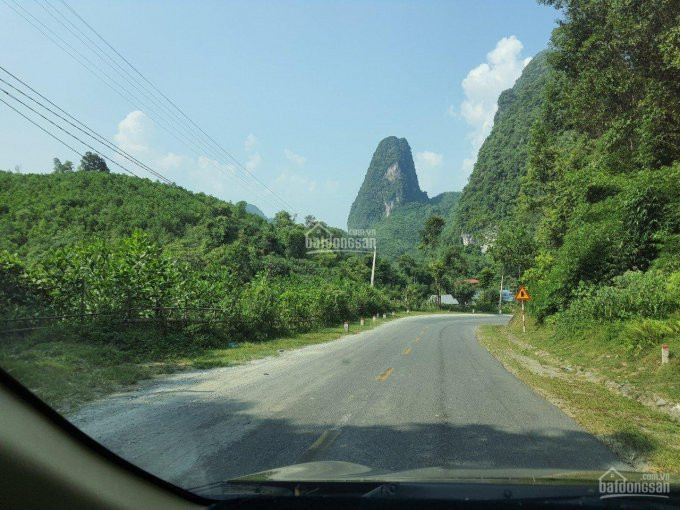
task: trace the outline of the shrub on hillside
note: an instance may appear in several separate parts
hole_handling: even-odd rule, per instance
[[[672,337],[680,334],[680,320],[676,319],[672,319],[664,321],[653,319],[632,320],[624,326],[622,336],[623,344],[629,354],[635,356],[643,352],[645,348],[656,346],[668,340]]]
[[[623,320],[637,317],[663,319],[680,308],[680,301],[675,284],[678,278],[678,272],[670,276],[659,271],[629,271],[613,279],[612,285],[598,286],[581,284],[574,293],[572,301],[566,310],[558,315],[557,320],[588,321]]]

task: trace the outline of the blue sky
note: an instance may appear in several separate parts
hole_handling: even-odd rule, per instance
[[[412,148],[421,185],[432,196],[444,191],[461,190],[466,183],[479,146],[491,127],[497,94],[512,84],[529,58],[546,47],[558,12],[531,0],[461,1],[336,1],[124,1],[112,2],[67,0],[70,5],[177,105],[301,216],[312,214],[337,226],[344,226],[350,206],[360,186],[376,144],[387,135],[406,137]],[[4,4],[0,2],[0,64],[110,140],[182,186],[234,201],[243,199],[256,204],[270,216],[283,205],[250,177],[246,186],[233,175],[239,171],[217,155],[191,142],[187,146],[163,130],[164,121],[152,103],[124,100]],[[0,103],[0,168],[34,172],[51,171],[52,157],[77,161],[78,157]],[[104,65],[50,16],[52,6],[67,16],[71,15],[58,0],[49,0],[50,5],[21,1],[23,7],[98,64]]]

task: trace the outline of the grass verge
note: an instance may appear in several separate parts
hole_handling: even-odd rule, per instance
[[[55,409],[64,414],[74,413],[82,404],[109,394],[130,389],[135,383],[161,375],[189,369],[203,369],[235,365],[270,356],[278,356],[280,352],[334,340],[346,335],[342,326],[327,327],[300,334],[254,342],[233,342],[226,338],[206,342],[207,347],[196,347],[197,341],[188,342],[186,334],[163,335],[152,329],[140,329],[104,334],[88,329],[77,331],[57,328],[37,331],[26,336],[3,339],[0,345],[0,366]],[[369,318],[362,327],[359,321],[351,322],[349,335],[370,330],[380,325],[402,317],[418,315],[425,312],[401,313],[374,322]]]
[[[556,326],[537,326],[530,322],[526,335],[521,332],[521,324],[513,320],[509,326],[483,326],[479,331],[480,342],[511,372],[578,422],[582,427],[602,440],[623,460],[636,469],[680,475],[680,424],[670,411],[670,406],[677,405],[671,400],[680,395],[677,357],[662,368],[657,347],[632,358],[612,335],[611,326],[593,325],[568,334]]]

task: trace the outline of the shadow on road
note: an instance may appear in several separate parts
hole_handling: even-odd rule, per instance
[[[186,414],[176,400],[173,415],[163,415],[161,408],[156,420],[117,432],[114,437],[95,437],[115,452],[157,475],[185,487],[191,487],[303,462],[330,460],[360,464],[382,472],[400,471],[434,467],[467,469],[552,470],[556,472],[572,470],[589,470],[604,471],[612,465],[614,455],[590,434],[576,430],[532,430],[531,424],[517,424],[517,430],[504,430],[489,424],[455,424],[456,416],[448,418],[449,423],[443,423],[437,418],[395,426],[349,424],[342,427],[324,424],[322,419],[293,421],[275,416],[265,417],[252,411],[253,403],[232,399],[206,401],[198,394],[177,395],[177,400],[186,399]],[[153,401],[143,405],[154,407]]]

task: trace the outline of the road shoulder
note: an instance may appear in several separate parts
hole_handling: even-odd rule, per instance
[[[680,473],[680,445],[677,440],[680,435],[680,424],[673,416],[638,401],[632,391],[627,395],[621,392],[619,386],[606,383],[594,366],[574,368],[570,362],[556,354],[551,348],[551,343],[541,342],[540,335],[524,334],[512,324],[508,326],[482,326],[478,331],[478,338],[481,344],[502,363],[506,369],[564,412],[605,444],[622,460],[636,469],[675,474]]]

